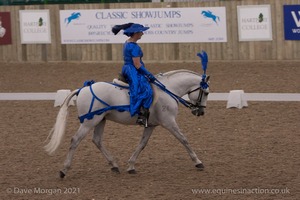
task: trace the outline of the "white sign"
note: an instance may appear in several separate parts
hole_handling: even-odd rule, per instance
[[[50,19],[49,14],[49,10],[21,10],[19,11],[20,17],[20,26],[21,42],[22,44],[43,43],[51,43]]]
[[[238,15],[239,41],[267,41],[272,40],[272,29],[271,12],[270,5],[257,5],[253,6],[239,6],[237,7]]]
[[[139,42],[142,43],[179,43],[202,42],[227,42],[226,17],[225,7],[201,7],[196,8],[161,8],[139,9],[114,9],[92,10],[61,10],[60,13],[61,40],[62,44],[81,44],[104,43],[124,43],[128,36],[123,35],[123,31],[116,35],[111,32],[111,28],[116,25],[132,22],[133,23],[138,23],[150,27]]]

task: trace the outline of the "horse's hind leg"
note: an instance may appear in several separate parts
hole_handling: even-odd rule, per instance
[[[109,163],[112,167],[111,169],[113,172],[120,173],[118,165],[116,161],[110,153],[106,149],[103,145],[102,138],[104,132],[104,128],[106,123],[106,120],[104,119],[95,127],[94,131],[93,140],[92,140],[93,142],[97,147],[103,154]]]
[[[81,124],[76,134],[72,137],[71,142],[71,143],[67,157],[64,163],[64,167],[60,172],[60,177],[63,179],[67,172],[70,168],[73,156],[74,156],[75,151],[79,144],[82,140],[88,133],[90,131],[91,127],[88,127],[82,124]]]
[[[181,132],[176,122],[174,122],[167,125],[169,126],[164,126],[164,128],[165,128],[171,132],[179,141],[183,144],[191,158],[195,163],[195,165],[199,170],[203,170],[204,169],[204,165],[202,163],[198,158],[196,154],[192,149],[189,144],[186,138]]]
[[[146,146],[153,131],[155,127],[147,127],[149,128],[145,128],[141,139],[139,144],[135,151],[130,158],[128,162],[129,164],[129,168],[127,169],[128,173],[133,174],[135,174],[136,173],[135,168],[134,166],[137,158],[141,152],[145,147]]]

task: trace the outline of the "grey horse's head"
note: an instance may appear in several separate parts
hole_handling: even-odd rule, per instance
[[[194,106],[191,107],[192,113],[193,114],[196,116],[201,116],[205,114],[205,110],[207,102],[207,100],[209,92],[209,76],[205,76],[202,80],[199,87],[193,90],[188,93],[188,96],[192,104],[193,102]]]

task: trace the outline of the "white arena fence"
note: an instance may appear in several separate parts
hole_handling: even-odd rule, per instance
[[[300,93],[245,93],[244,95],[246,100],[249,101],[300,101]],[[50,93],[51,92],[47,93],[0,93],[0,100],[8,101],[9,100],[55,100],[56,94],[58,93],[54,92]],[[228,99],[229,93],[210,93],[208,97],[209,102],[210,101],[227,101]],[[183,97],[186,98],[188,97]]]

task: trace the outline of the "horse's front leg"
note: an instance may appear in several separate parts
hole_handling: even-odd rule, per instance
[[[181,143],[182,144],[183,144],[192,160],[195,162],[195,166],[200,170],[203,170],[204,168],[204,167],[203,163],[199,160],[196,154],[192,149],[189,144],[186,138],[180,130],[176,122],[175,121],[172,123],[168,123],[168,125],[162,126],[171,132]]]
[[[136,160],[139,155],[143,149],[144,149],[147,144],[152,133],[155,127],[147,127],[149,128],[145,128],[141,139],[140,142],[135,151],[130,158],[128,162],[129,164],[129,168],[127,169],[128,173],[133,174],[137,173],[136,172],[135,167]]]

